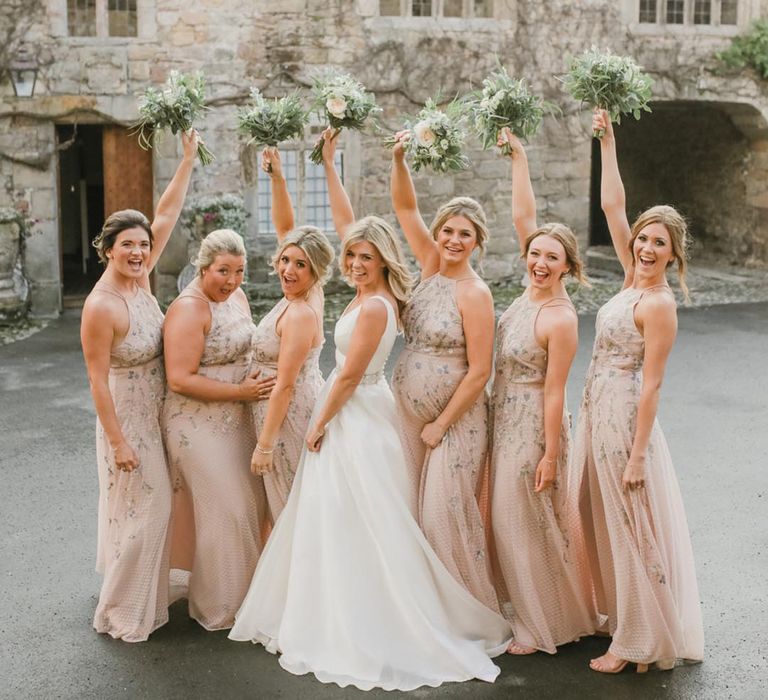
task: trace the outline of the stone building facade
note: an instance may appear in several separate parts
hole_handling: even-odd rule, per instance
[[[254,85],[273,96],[297,89],[306,93],[314,71],[330,64],[351,72],[378,96],[383,131],[392,132],[431,95],[465,93],[500,62],[562,111],[556,119],[549,118],[528,147],[541,221],[563,220],[574,229],[584,247],[607,242],[600,223],[598,173],[589,114],[564,93],[556,76],[565,72],[569,58],[593,44],[633,55],[655,79],[653,114],[620,125],[617,136],[631,215],[651,203],[673,202],[690,218],[699,253],[717,255],[740,264],[766,265],[768,258],[768,94],[765,83],[751,70],[720,74],[714,55],[768,9],[766,0],[324,0],[45,0],[38,20],[20,37],[40,65],[34,97],[14,97],[9,80],[0,81],[0,207],[14,207],[34,222],[22,240],[22,270],[29,287],[31,315],[56,316],[68,297],[82,295],[98,270],[95,257],[87,252],[108,206],[107,189],[123,196],[131,187],[143,189],[150,209],[172,176],[181,150],[169,135],[141,164],[123,155],[122,131],[136,118],[137,96],[147,85],[163,83],[170,69],[205,71],[211,108],[200,128],[217,161],[193,174],[192,194],[231,193],[242,195],[250,212],[244,231],[253,255],[252,278],[257,280],[272,239],[268,227],[266,182],[258,175],[257,154],[237,136],[235,113]],[[425,219],[448,197],[460,193],[477,197],[486,208],[493,238],[484,268],[487,278],[504,279],[517,265],[517,249],[510,221],[510,164],[472,142],[468,152],[473,164],[467,172],[442,176],[418,174],[417,187]],[[392,220],[388,191],[389,155],[380,144],[381,134],[344,134],[341,139],[344,179],[357,214],[377,213]],[[323,223],[322,185],[305,156],[321,125],[308,126],[305,142],[290,144],[294,193],[301,209],[296,219]],[[166,301],[175,295],[177,274],[188,260],[187,234],[179,230],[161,260],[155,280],[157,295]]]

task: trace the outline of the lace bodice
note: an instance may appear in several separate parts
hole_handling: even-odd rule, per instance
[[[163,350],[162,339],[162,328],[164,317],[154,296],[138,285],[136,293],[131,296],[125,295],[101,281],[94,289],[120,298],[125,302],[129,315],[129,330],[120,344],[111,350],[110,363],[111,368],[127,368],[144,364],[162,355]]]
[[[192,296],[208,302],[211,313],[211,323],[200,362],[200,366],[223,365],[238,362],[249,362],[254,326],[251,316],[242,307],[233,294],[224,302],[213,302],[201,291],[195,287],[193,282],[182,291],[180,296]]]
[[[383,371],[397,335],[397,326],[395,312],[390,302],[384,297],[377,295],[370,298],[381,300],[387,310],[387,324],[375,352],[366,369],[362,383],[369,383],[383,376]],[[360,310],[361,305],[341,316],[336,324],[334,334],[334,339],[336,347],[336,365],[337,369],[343,366]]]
[[[593,362],[614,367],[621,370],[636,371],[641,369],[644,355],[644,339],[636,326],[634,318],[634,308],[645,293],[665,288],[636,289],[631,287],[621,291],[600,308],[596,320],[596,336],[593,351]]]
[[[281,317],[291,303],[288,299],[282,298],[262,319],[257,326],[252,336],[253,352],[253,363],[276,370],[280,351],[280,339],[276,331],[276,326]],[[311,349],[303,367],[312,366],[318,361],[322,348],[322,344],[317,347]]]
[[[499,321],[496,343],[496,367],[497,377],[502,376],[508,381],[525,384],[543,384],[546,378],[548,353],[538,343],[535,336],[535,324],[540,310],[545,306],[566,306],[573,308],[569,300],[557,298],[541,304],[531,301],[527,290],[518,297],[502,315]]]
[[[461,316],[456,301],[456,281],[437,273],[419,283],[403,312],[403,324],[407,349],[424,353],[439,355],[466,355],[466,347]]]

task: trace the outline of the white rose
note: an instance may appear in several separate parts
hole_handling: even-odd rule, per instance
[[[327,100],[325,105],[328,112],[335,117],[341,120],[345,115],[347,104],[346,100],[341,97],[332,97]]]
[[[436,141],[436,136],[427,122],[422,121],[416,124],[413,128],[414,133],[420,145],[424,146],[428,146],[432,144]]]

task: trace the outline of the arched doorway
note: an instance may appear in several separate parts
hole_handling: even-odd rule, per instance
[[[627,119],[615,127],[618,155],[627,196],[627,211],[631,221],[639,212],[652,205],[664,203],[677,207],[688,219],[695,243],[696,256],[735,258],[746,256],[765,257],[765,247],[759,230],[765,211],[757,194],[760,187],[765,187],[768,206],[768,162],[756,155],[766,147],[766,123],[759,111],[748,105],[722,103],[681,101],[653,103],[651,114],[644,114],[641,120]],[[600,144],[595,140],[593,144],[590,196],[590,245],[610,245],[610,239],[600,205]]]

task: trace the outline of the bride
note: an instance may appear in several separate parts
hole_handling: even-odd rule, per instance
[[[430,548],[409,510],[406,466],[395,425],[395,406],[382,371],[397,334],[399,305],[407,298],[411,282],[395,233],[382,218],[364,217],[345,232],[340,262],[343,274],[355,286],[357,294],[335,326],[336,367],[321,392],[291,494],[263,553],[229,638],[262,643],[268,651],[281,653],[280,665],[297,676],[311,672],[321,681],[363,689],[405,690],[476,678],[492,682],[500,671],[489,658],[503,653],[512,635],[508,624],[459,585]]]

